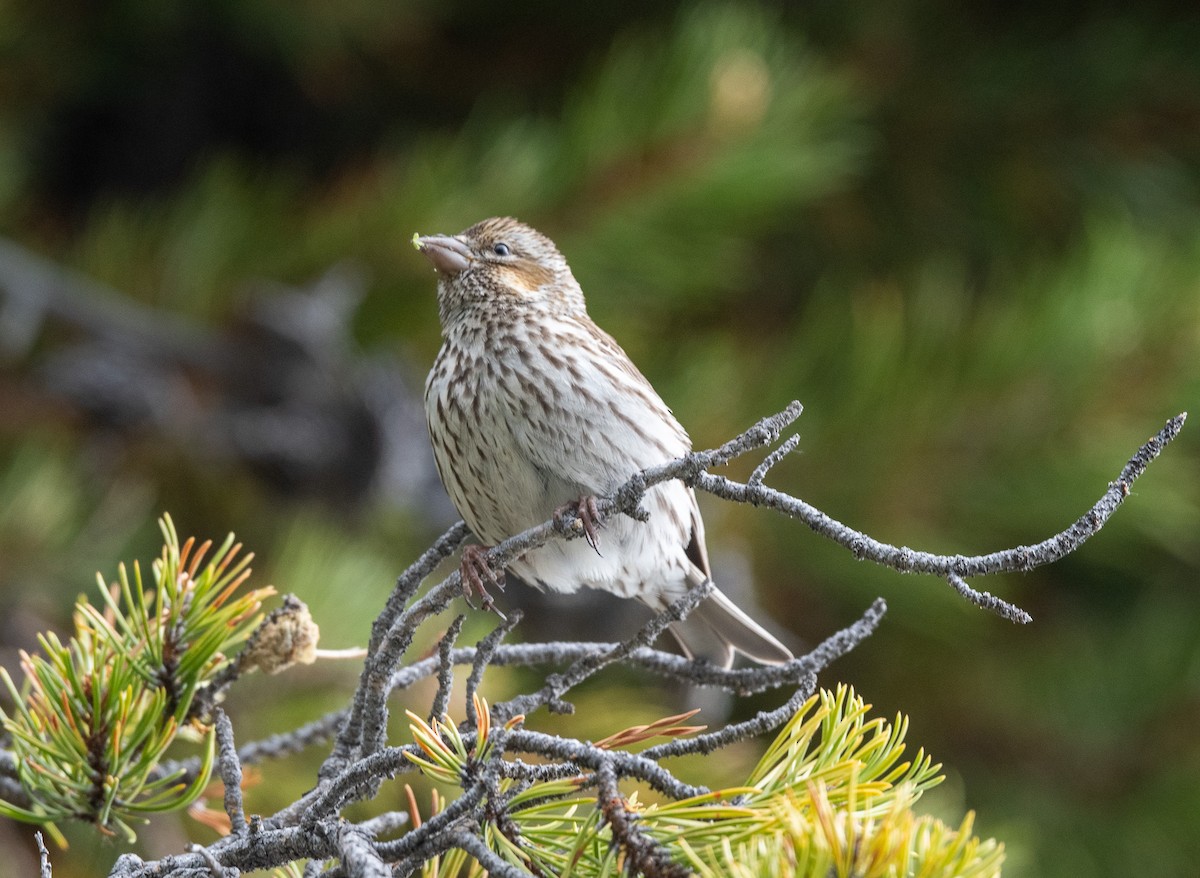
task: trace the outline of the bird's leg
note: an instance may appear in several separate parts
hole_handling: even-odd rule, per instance
[[[564,530],[572,529],[576,532],[582,531],[582,535],[590,547],[600,556],[598,545],[598,530],[605,526],[598,510],[596,496],[587,495],[555,509],[554,518]]]
[[[503,576],[493,569],[486,557],[488,547],[473,544],[464,547],[460,564],[460,574],[464,599],[474,608],[471,599],[473,590],[479,594],[483,608],[495,612],[502,620],[506,620],[505,616],[495,605],[492,597],[485,586],[485,580],[503,591],[505,587]]]

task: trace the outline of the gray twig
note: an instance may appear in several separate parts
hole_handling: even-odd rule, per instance
[[[231,873],[224,868],[217,860],[213,853],[206,848],[198,844],[192,844],[189,849],[201,858],[204,862],[207,868],[208,873],[211,878],[231,878]]]
[[[693,873],[680,864],[673,862],[666,848],[637,827],[637,817],[626,808],[617,783],[617,772],[612,761],[606,760],[599,765],[596,776],[598,786],[597,795],[598,805],[610,827],[614,841],[622,846],[628,858],[630,874],[642,874],[649,878],[687,878]]]
[[[467,788],[461,796],[447,806],[445,810],[432,816],[422,824],[397,840],[380,843],[378,847],[380,854],[389,862],[399,860],[459,823],[468,824],[476,821],[479,816],[477,810],[484,793],[482,785],[476,783]]]
[[[817,679],[815,674],[809,674],[800,687],[781,707],[768,711],[761,711],[749,720],[729,725],[722,729],[690,738],[674,740],[648,748],[641,753],[642,757],[656,761],[666,758],[700,753],[707,754],[736,742],[760,736],[777,728],[787,722],[816,690]]]
[[[331,713],[291,731],[272,735],[258,741],[248,743],[238,749],[237,756],[242,765],[252,765],[271,759],[278,759],[297,753],[310,746],[330,740],[344,723],[349,714],[349,710],[343,709]],[[186,783],[194,779],[201,766],[200,757],[192,757],[187,759],[162,763],[153,774],[155,778],[168,776],[182,772],[181,780]],[[9,798],[3,794],[3,779],[0,779],[0,798]]]
[[[392,871],[379,855],[369,835],[358,826],[351,824],[344,824],[340,829],[338,841],[343,865],[349,878],[392,878]]]
[[[753,472],[748,481],[749,485],[761,484],[769,472],[773,468],[789,454],[793,452],[800,442],[800,434],[794,434],[786,440],[768,454]]]
[[[49,852],[44,842],[43,836],[40,831],[35,831],[34,835],[39,855],[39,878],[52,878],[52,867]]]
[[[224,789],[224,808],[231,821],[231,832],[236,835],[245,832],[247,827],[244,811],[241,786],[242,778],[242,771],[235,745],[232,725],[226,713],[220,708],[216,708],[215,727],[218,748],[217,767]]]
[[[439,641],[438,648],[438,688],[427,720],[440,719],[447,711],[453,685],[453,664],[451,653],[464,624],[466,616],[459,614]]]
[[[637,778],[663,794],[675,799],[691,798],[708,792],[707,788],[681,782],[655,761],[636,754],[601,749],[588,742],[522,729],[511,732],[507,742],[510,751],[535,754],[551,759],[569,762],[584,769],[597,770],[602,763],[611,761],[622,776]]]
[[[370,798],[374,793],[383,779],[394,777],[398,772],[415,770],[415,766],[404,757],[405,750],[416,754],[420,752],[416,745],[405,747],[388,747],[351,762],[336,777],[328,779],[294,805],[272,818],[272,823],[279,823],[282,816],[291,821],[294,813],[305,819],[330,816],[337,813],[348,804]]]
[[[448,839],[451,845],[465,851],[480,863],[487,871],[489,875],[499,876],[499,878],[529,878],[529,873],[523,871],[504,860],[491,850],[479,836],[472,832],[460,831],[452,834]]]
[[[391,834],[411,822],[411,817],[407,812],[399,811],[389,811],[364,821],[358,827],[373,838]]]
[[[501,723],[518,714],[527,715],[545,704],[554,712],[565,712],[561,696],[602,669],[626,658],[654,641],[671,622],[682,620],[712,591],[713,584],[708,579],[672,603],[666,611],[656,615],[643,626],[635,636],[603,652],[580,656],[565,673],[549,675],[545,684],[538,692],[514,698],[493,707],[493,714]]]
[[[1019,624],[1027,624],[1032,622],[1032,617],[1029,613],[1014,605],[985,591],[979,591],[971,587],[962,577],[955,573],[949,573],[946,577],[948,582],[957,593],[976,606],[993,613],[1009,621]]]
[[[485,668],[495,663],[496,655],[501,646],[501,640],[509,634],[523,618],[522,610],[515,610],[483,639],[474,651],[475,655],[471,661],[472,668],[467,680],[465,694],[467,717],[466,729],[473,731],[478,728],[478,720],[474,703],[474,697],[482,678]]]

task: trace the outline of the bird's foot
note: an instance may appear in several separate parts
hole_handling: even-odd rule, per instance
[[[491,595],[488,591],[485,582],[497,587],[502,592],[505,588],[503,574],[496,571],[490,564],[486,556],[488,547],[473,544],[464,547],[460,564],[460,574],[464,599],[472,608],[476,608],[471,600],[473,592],[478,594],[484,610],[495,612],[502,620],[506,620],[505,615],[497,608]]]
[[[605,526],[594,495],[589,495],[559,507],[554,514],[554,519],[564,531],[581,533],[588,544],[597,554],[601,554],[598,545],[598,530]]]

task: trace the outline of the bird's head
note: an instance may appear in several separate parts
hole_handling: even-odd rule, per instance
[[[531,307],[582,312],[584,308],[582,293],[565,259],[551,240],[531,227],[510,217],[485,219],[457,235],[413,236],[413,245],[429,259],[439,276],[438,287],[439,309],[443,325],[447,328],[464,314],[479,306],[486,309]]]

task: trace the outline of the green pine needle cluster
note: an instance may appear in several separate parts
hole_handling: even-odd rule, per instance
[[[20,781],[29,801],[21,804],[0,800],[0,815],[45,826],[58,842],[64,841],[54,822],[78,818],[133,840],[132,823],[150,814],[184,807],[196,798],[208,782],[214,758],[214,734],[192,714],[198,693],[229,660],[230,650],[251,633],[263,599],[274,592],[269,587],[235,595],[250,574],[250,553],[238,558],[240,548],[231,534],[205,563],[211,544],[180,543],[169,515],[159,521],[164,538],[163,555],[152,565],[153,581],[147,590],[139,564],[134,563],[132,580],[123,564],[112,588],[98,576],[103,603],[99,608],[80,596],[74,613],[75,634],[64,643],[54,632],[39,635],[40,654],[20,653],[25,683],[19,688],[3,667],[0,675],[14,703],[11,714],[0,708],[0,721],[11,742]],[[157,768],[169,746],[186,729],[202,735],[202,769],[189,784],[181,781],[179,773],[163,774]]]
[[[912,809],[924,791],[942,781],[938,766],[920,749],[911,760],[903,759],[907,721],[902,715],[892,722],[869,716],[870,706],[845,685],[812,696],[787,724],[743,786],[716,791],[688,800],[642,805],[634,791],[624,802],[625,808],[636,815],[638,829],[666,848],[675,861],[705,878],[732,876],[949,876],[980,878],[1000,875],[1004,846],[972,835],[973,814],[968,814],[956,828]],[[507,803],[507,817],[520,833],[517,841],[494,825],[485,828],[491,848],[514,865],[537,874],[591,878],[620,875],[626,867],[624,849],[614,841],[594,798],[579,795],[583,778],[537,783],[514,793]],[[427,775],[443,783],[458,779],[473,758],[449,721],[429,725],[412,716],[414,738],[431,759],[413,758]],[[460,850],[425,863],[424,878],[482,873],[482,868]]]

